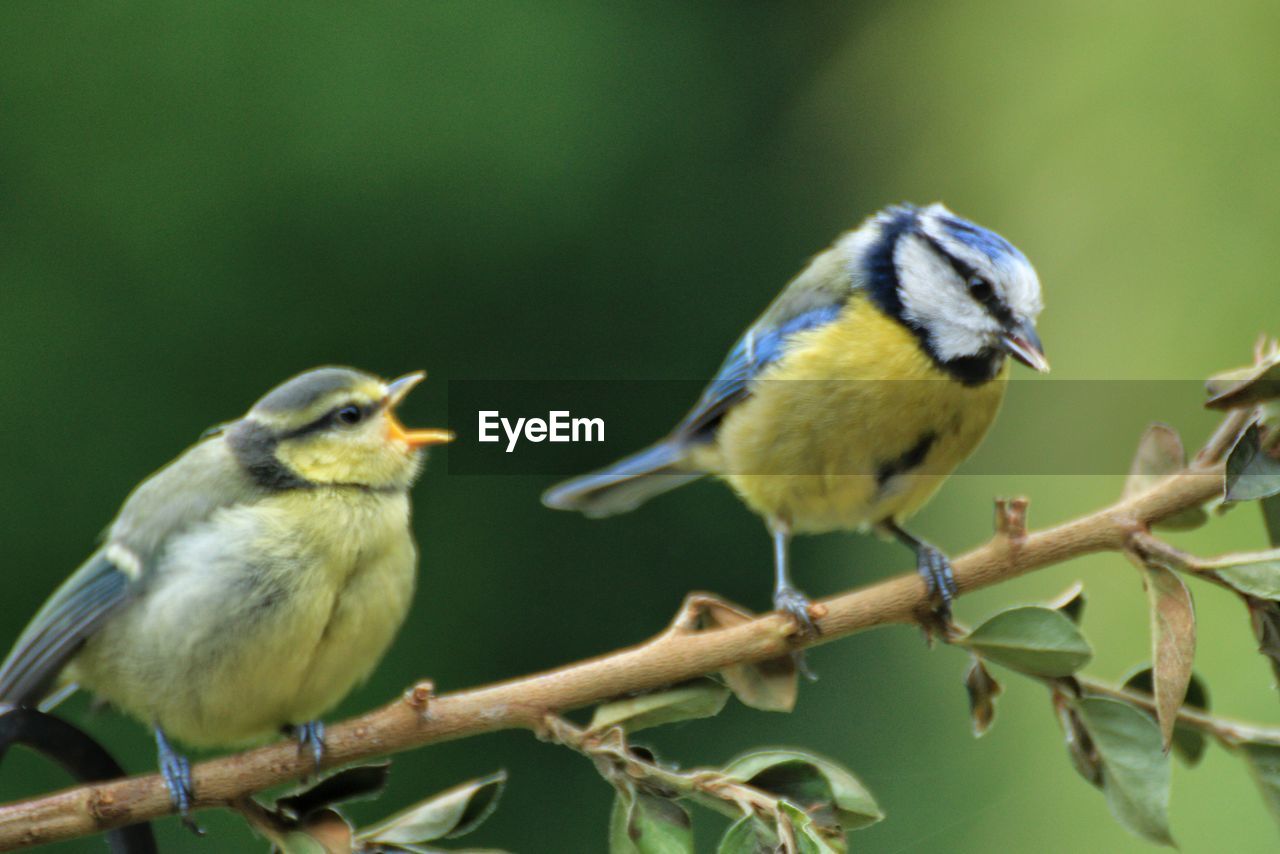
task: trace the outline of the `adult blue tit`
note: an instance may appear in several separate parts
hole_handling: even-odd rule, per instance
[[[660,442],[603,470],[555,486],[542,497],[547,506],[601,517],[629,511],[653,496],[708,474],[724,479],[750,508],[765,519],[775,544],[775,606],[793,615],[806,631],[815,631],[807,599],[791,584],[787,546],[793,533],[875,528],[911,546],[937,611],[945,618],[956,589],[947,558],[938,550],[900,527],[980,443],[996,415],[1006,387],[1008,354],[1039,372],[1049,370],[1034,324],[1043,307],[1038,277],[1026,257],[1002,237],[952,213],[941,204],[919,207],[903,204],[878,212],[810,261],[739,340],[690,413]]]
[[[371,672],[406,616],[415,581],[417,554],[411,531],[408,492],[423,464],[423,448],[452,439],[446,430],[406,430],[393,411],[425,374],[413,373],[389,383],[355,369],[326,367],[300,374],[263,396],[242,418],[217,428],[134,490],[106,532],[104,543],[52,596],[20,636],[0,669],[0,705],[35,706],[58,686],[76,684],[154,728],[162,769],[176,808],[186,814],[192,797],[189,763],[170,746],[169,737],[197,747],[241,745],[291,730],[322,759],[324,729],[317,720]]]

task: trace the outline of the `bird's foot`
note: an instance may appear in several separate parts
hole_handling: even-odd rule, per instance
[[[922,626],[930,639],[937,632],[944,638],[948,636],[952,625],[951,616],[951,608],[958,591],[950,561],[939,549],[927,544],[922,544],[917,551],[917,570],[924,580],[932,606],[932,619]]]
[[[192,818],[190,814],[194,796],[194,789],[189,760],[172,748],[162,730],[156,728],[155,734],[159,757],[160,771],[169,792],[171,803],[180,816],[183,825],[197,836],[203,836],[204,832]]]
[[[806,637],[813,638],[821,635],[821,630],[812,617],[811,610],[812,603],[803,593],[793,587],[783,585],[775,590],[773,603],[775,609],[788,615],[794,619],[798,625],[801,634]]]
[[[299,753],[309,749],[313,760],[315,772],[319,771],[326,753],[325,736],[325,724],[319,720],[314,720],[291,728],[293,737],[297,740]]]
[[[815,638],[821,634],[821,630],[810,613],[811,603],[805,595],[793,587],[785,586],[776,590],[774,596],[774,605],[775,609],[790,616],[798,625],[802,637]],[[817,674],[809,667],[805,650],[792,650],[791,655],[798,671],[809,681],[816,681]]]
[[[791,651],[791,657],[798,673],[804,677],[808,682],[815,682],[819,679],[817,673],[809,666],[807,654],[807,650],[800,649]]]

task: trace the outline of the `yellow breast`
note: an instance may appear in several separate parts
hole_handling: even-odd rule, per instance
[[[408,525],[408,496],[346,489],[293,490],[253,503],[220,510],[206,523],[177,538],[154,571],[152,591],[110,621],[84,648],[68,674],[94,693],[145,722],[158,724],[180,741],[193,746],[227,746],[271,737],[283,726],[318,718],[335,705],[378,664],[407,613],[415,580],[416,552]]]
[[[733,409],[719,428],[716,442],[695,461],[723,477],[758,514],[790,523],[794,530],[815,532],[863,527],[888,518],[900,519],[916,511],[931,497],[946,476],[977,447],[998,412],[1007,376],[1007,364],[993,381],[967,387],[938,368],[909,329],[880,311],[866,296],[856,296],[834,323],[796,335],[786,354],[753,384],[751,397]]]

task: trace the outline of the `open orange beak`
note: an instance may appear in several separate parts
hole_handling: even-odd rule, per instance
[[[430,428],[422,429],[408,429],[396,418],[394,410],[413,388],[427,377],[424,371],[418,371],[399,378],[389,384],[387,390],[386,418],[388,427],[388,439],[402,441],[414,449],[451,442],[455,439],[455,435],[451,430]]]

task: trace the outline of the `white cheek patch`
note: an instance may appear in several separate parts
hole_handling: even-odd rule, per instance
[[[895,256],[904,319],[926,330],[937,356],[944,361],[977,354],[988,348],[990,340],[1001,331],[996,320],[970,297],[967,288],[949,262],[919,237],[911,235],[899,241]]]
[[[1023,255],[1003,238],[996,234],[966,221],[952,213],[939,203],[925,209],[921,225],[927,234],[952,256],[965,262],[992,283],[1002,303],[1018,318],[1034,321],[1042,309],[1041,287],[1034,269]]]
[[[1032,321],[1036,320],[1043,308],[1041,287],[1034,269],[1025,264],[1004,265],[1011,268],[1003,270],[1004,276],[1003,281],[1008,283],[1005,295],[1005,302],[1016,316]]]

